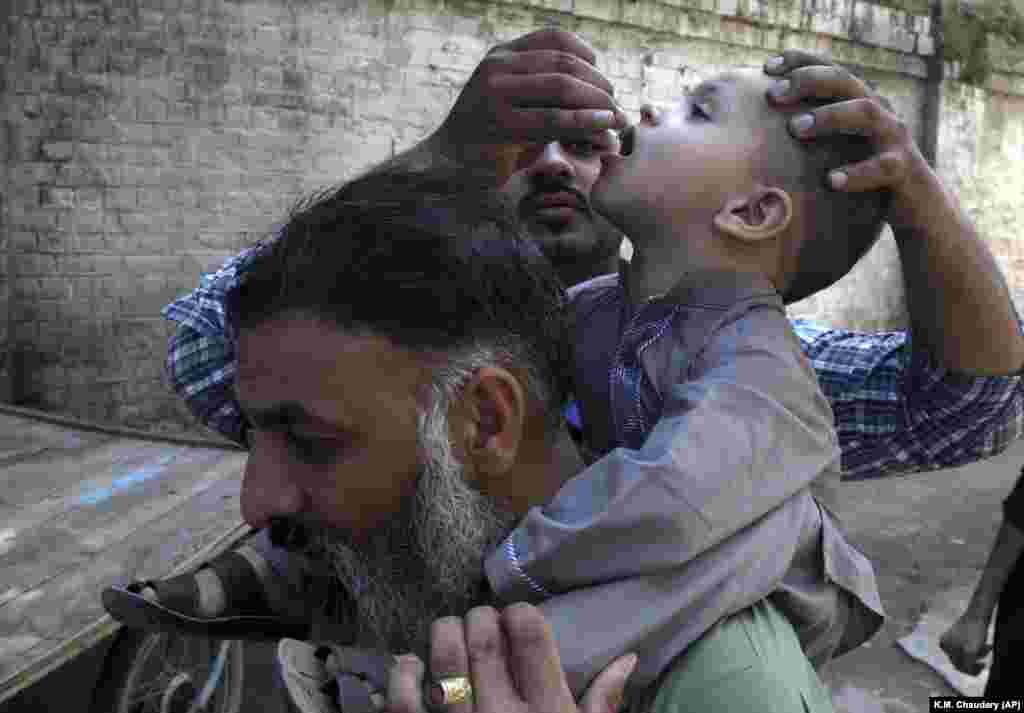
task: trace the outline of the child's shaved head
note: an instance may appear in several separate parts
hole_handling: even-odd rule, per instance
[[[868,138],[851,135],[825,136],[803,141],[790,138],[786,124],[793,115],[830,103],[806,101],[785,110],[767,106],[766,111],[777,114],[782,122],[775,131],[778,140],[769,140],[764,147],[762,168],[764,180],[787,190],[802,200],[808,219],[798,255],[798,267],[783,295],[785,303],[792,303],[828,287],[847,274],[880,237],[891,199],[888,191],[842,192],[828,186],[828,175],[833,170],[869,159],[875,153]]]
[[[672,249],[680,264],[661,268],[665,275],[723,261],[721,250],[734,251],[724,261],[768,274],[788,304],[833,284],[853,267],[879,237],[890,199],[886,192],[844,192],[832,190],[827,183],[829,171],[870,158],[874,150],[867,139],[854,136],[828,136],[802,141],[792,137],[787,125],[795,114],[814,108],[813,104],[770,106],[766,94],[776,82],[759,68],[737,68],[702,82],[667,111],[644,107],[640,123],[622,133],[622,154],[605,158],[601,177],[591,197],[606,217],[633,232],[638,250],[661,251],[661,264],[667,266]]]

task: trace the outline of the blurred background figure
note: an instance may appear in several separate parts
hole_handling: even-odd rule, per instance
[[[1020,558],[1024,548],[1024,467],[1021,476],[1004,504],[1004,518],[981,578],[964,613],[940,639],[940,646],[957,669],[969,675],[978,675],[984,668],[983,659],[992,651],[992,664],[985,692],[985,697],[1007,697],[1020,694],[1024,689],[1020,682],[1013,683],[1012,652],[1024,643],[1024,567]],[[988,644],[989,626],[997,604],[994,643]]]

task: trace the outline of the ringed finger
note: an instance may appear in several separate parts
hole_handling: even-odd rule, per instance
[[[453,713],[470,713],[473,709],[472,700],[460,703],[446,704],[440,697],[444,690],[440,686],[442,679],[470,677],[470,664],[466,644],[466,630],[461,618],[450,616],[434,621],[431,628],[430,664],[430,674],[431,680],[427,682],[428,702],[431,707]]]

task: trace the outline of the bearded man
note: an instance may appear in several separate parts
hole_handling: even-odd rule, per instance
[[[262,252],[228,302],[239,347],[236,395],[252,431],[241,495],[244,519],[259,529],[282,517],[307,532],[307,570],[318,573],[311,590],[320,607],[317,636],[393,651],[425,652],[432,620],[489,601],[480,560],[533,505],[544,503],[583,465],[561,413],[569,394],[570,346],[566,297],[550,264],[502,211],[500,202],[465,171],[377,172],[303,206],[286,224],[282,237]]]
[[[953,200],[940,210],[921,210],[936,203],[914,197],[942,188],[893,114],[880,108],[863,83],[807,57],[789,52],[765,70],[788,77],[771,97],[783,103],[811,95],[851,98],[846,102],[817,109],[800,138],[856,127],[875,141],[880,155],[862,165],[846,168],[844,190],[890,189],[894,194],[893,222],[903,261],[914,337],[913,352],[907,334],[862,335],[800,323],[795,325],[835,411],[847,477],[869,477],[908,470],[958,465],[999,452],[1020,433],[1021,396],[1016,375],[1024,358],[1024,344],[1004,285],[988,250]],[[589,190],[600,169],[600,154],[616,150],[615,140],[601,130],[601,112],[613,115],[608,127],[622,121],[608,83],[593,67],[595,55],[578,37],[545,29],[496,48],[480,63],[442,127],[402,161],[431,163],[444,154],[463,161],[498,142],[533,141],[503,185],[530,233],[570,283],[613,266],[619,236],[606,230],[589,207]],[[258,261],[256,248],[234,259],[191,296],[172,305],[164,314],[182,323],[168,358],[170,379],[200,419],[235,440],[248,441],[253,454],[246,518],[256,526],[270,525],[272,517],[329,507],[330,492],[303,489],[287,474],[281,449],[315,462],[324,443],[328,451],[349,453],[348,434],[323,436],[294,409],[263,420],[239,417],[247,409],[245,373],[262,374],[272,353],[297,379],[305,367],[301,357],[317,354],[332,338],[317,320],[271,320],[234,329],[229,320],[240,313],[229,298]],[[407,480],[394,475],[412,467],[407,459],[382,463],[364,505],[344,504],[379,517],[340,522],[317,537],[309,554],[319,560],[336,560],[335,570],[353,592],[391,589],[397,610],[380,615],[377,603],[362,603],[363,636],[387,641],[393,635],[370,621],[420,620],[420,631],[393,634],[424,644],[423,617],[439,613],[483,583],[443,584],[416,597],[400,595],[414,586],[413,563],[388,551],[419,558],[421,567],[446,567],[425,542],[457,543],[460,537],[422,538],[434,527]],[[368,409],[357,412],[380,430],[351,439],[396,459],[417,429],[393,430],[405,420]],[[352,363],[360,376],[321,373],[349,389],[390,387],[423,365],[408,363],[392,375],[373,376],[394,355],[385,350],[372,360]],[[163,623],[172,630],[192,615],[196,631],[217,635],[217,619],[196,609],[195,598],[157,595],[169,610],[188,613]],[[495,464],[495,452],[468,449],[450,431],[453,460],[467,470],[467,482]],[[566,470],[546,479],[538,477],[518,506],[541,501],[564,481]],[[526,471],[536,473],[536,458],[569,457],[565,441],[556,438],[554,451],[524,452]],[[484,477],[479,494],[500,496],[490,504],[498,521],[520,509],[502,512],[503,488],[490,492]],[[275,423],[281,428],[299,422],[306,430],[278,438],[260,424]],[[370,342],[335,344],[352,352],[374,351]],[[519,393],[497,382],[480,394]],[[427,458],[424,444],[416,465],[426,482]],[[396,486],[405,499],[384,496],[377,487]],[[538,74],[562,74],[560,83],[539,81]],[[338,591],[321,593],[325,607],[338,598]],[[392,415],[411,404],[400,399],[389,406]],[[423,443],[426,417],[415,435]],[[379,515],[402,512],[400,522]],[[401,317],[380,313],[388,325]],[[305,383],[310,395],[326,391]],[[935,284],[943,286],[937,301],[932,291]],[[230,384],[237,368],[237,394]],[[365,530],[365,537],[339,534]],[[199,610],[223,611],[215,604]]]

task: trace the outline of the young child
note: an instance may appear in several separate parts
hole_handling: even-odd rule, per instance
[[[597,278],[571,291],[577,316],[576,381],[587,446],[602,457],[567,484],[547,507],[534,509],[484,565],[494,592],[503,601],[535,600],[555,629],[564,668],[577,695],[608,662],[630,650],[641,655],[630,685],[644,688],[669,671],[671,686],[660,685],[655,707],[709,708],[743,709],[728,696],[742,695],[765,710],[766,700],[779,701],[779,710],[829,710],[829,700],[806,658],[818,664],[865,641],[880,626],[882,613],[871,566],[842,536],[829,508],[827,487],[839,479],[839,450],[830,409],[786,317],[783,303],[811,294],[843,276],[880,235],[885,200],[876,194],[835,194],[824,187],[828,169],[861,159],[868,149],[855,139],[821,140],[804,146],[788,135],[787,115],[764,101],[769,80],[758,71],[736,71],[704,83],[666,114],[645,111],[640,125],[624,135],[622,155],[606,157],[593,205],[634,240],[634,257],[618,274]],[[234,597],[230,575],[213,584],[206,611],[216,616]],[[135,593],[168,602],[157,587]],[[271,550],[266,537],[246,555]],[[266,582],[275,579],[272,568],[260,576]],[[668,670],[684,650],[683,664]]]
[[[848,137],[802,145],[785,128],[791,114],[769,107],[764,97],[770,81],[758,71],[740,70],[707,81],[664,115],[645,109],[641,124],[623,136],[622,155],[605,157],[602,175],[592,194],[594,206],[634,240],[634,257],[618,274],[601,277],[570,290],[576,315],[575,384],[587,445],[599,458],[564,486],[548,505],[531,511],[484,565],[499,601],[535,601],[553,627],[571,689],[578,696],[605,665],[630,650],[640,656],[629,682],[635,704],[643,710],[830,711],[830,697],[813,668],[864,642],[881,626],[882,609],[870,563],[845,540],[830,509],[839,474],[839,450],[830,409],[786,316],[784,304],[825,288],[846,273],[878,238],[887,206],[885,195],[836,193],[824,188],[828,170],[864,159],[872,152],[864,140]]]
[[[786,124],[793,114],[769,107],[764,96],[771,82],[759,71],[736,70],[704,83],[664,114],[645,109],[641,123],[623,134],[621,155],[607,156],[592,195],[594,207],[632,238],[635,252],[618,274],[600,277],[570,290],[576,315],[575,384],[587,445],[601,458],[564,486],[548,506],[533,509],[484,566],[499,599],[536,601],[553,626],[570,685],[578,695],[606,664],[630,650],[640,655],[629,685],[658,691],[654,709],[796,710],[829,710],[829,697],[806,659],[818,666],[868,639],[881,625],[882,610],[870,563],[845,540],[837,526],[830,490],[839,480],[839,452],[832,413],[786,317],[784,303],[805,297],[842,277],[879,236],[887,205],[885,195],[832,192],[825,186],[829,170],[868,158],[871,149],[862,138],[846,137],[805,145],[790,137]],[[781,613],[793,627],[779,627]]]

